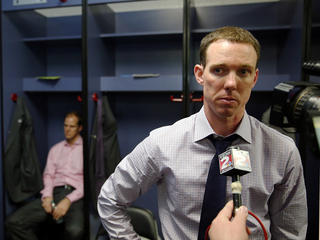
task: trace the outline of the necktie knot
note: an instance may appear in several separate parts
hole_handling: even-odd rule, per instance
[[[239,136],[236,134],[235,134],[228,137],[220,139],[221,138],[214,138],[214,136],[212,135],[209,136],[209,138],[212,142],[216,149],[216,154],[218,155],[225,151],[230,145],[231,147],[232,142],[236,140]]]

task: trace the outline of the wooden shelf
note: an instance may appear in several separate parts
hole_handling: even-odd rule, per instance
[[[50,37],[43,37],[25,38],[24,37],[23,42],[30,44],[50,45],[56,45],[76,43],[81,44],[81,37],[80,35],[78,36],[68,36]]]
[[[82,82],[80,77],[62,77],[58,80],[42,80],[35,78],[24,78],[23,81],[23,91],[28,92],[78,92],[82,91]]]
[[[131,92],[136,91],[166,91],[171,92],[182,91],[182,76],[176,75],[170,76],[164,76],[145,78],[123,77],[101,77],[101,91],[112,92],[118,92],[127,91]]]
[[[141,42],[149,41],[153,40],[159,42],[159,41],[163,42],[177,40],[182,42],[182,38],[183,34],[181,29],[181,31],[170,31],[140,32],[119,33],[105,33],[100,35],[101,38],[107,40],[115,40],[118,42],[127,42],[136,41],[134,40]]]
[[[246,29],[251,32],[266,32],[271,31],[269,32],[274,32],[274,34],[276,34],[284,30],[290,30],[292,27],[289,25],[277,25],[279,26],[269,25],[271,26],[255,27],[243,27]],[[202,29],[194,29],[193,28],[192,33],[195,34],[209,33],[214,31],[218,28],[206,28]]]

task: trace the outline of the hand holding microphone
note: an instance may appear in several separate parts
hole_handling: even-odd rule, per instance
[[[247,151],[240,150],[240,147],[229,147],[226,149],[228,150],[218,156],[220,169],[220,174],[226,175],[232,177],[232,182],[231,186],[233,195],[234,209],[234,216],[238,210],[242,205],[242,201],[241,196],[242,186],[240,180],[240,176],[251,172],[251,167],[249,155]]]
[[[225,206],[219,213],[217,217],[213,220],[208,234],[210,239],[211,240],[248,240],[248,238],[251,233],[250,229],[246,225],[246,221],[248,214],[248,209],[244,206],[240,207],[237,215],[231,222],[233,207],[233,201],[229,201]]]

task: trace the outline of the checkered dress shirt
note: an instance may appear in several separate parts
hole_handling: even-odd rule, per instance
[[[131,227],[125,210],[135,199],[149,190],[153,185],[157,183],[159,212],[164,239],[181,240],[188,239],[193,240],[197,239],[202,204],[209,167],[216,150],[207,136],[214,133],[206,118],[203,107],[198,113],[179,121],[172,125],[156,129],[129,154],[122,161],[101,189],[98,204],[98,208],[103,224],[108,231],[112,239],[139,239]],[[245,113],[241,123],[236,132],[240,137],[232,144],[250,153],[252,172],[240,178],[243,187],[242,194],[243,205],[260,218],[267,230],[269,239],[305,239],[307,227],[307,207],[305,186],[301,161],[298,149],[292,139],[267,126]],[[263,232],[258,222],[249,215],[247,225],[252,231],[250,239],[263,239]],[[231,180],[228,176],[226,202],[232,199]]]

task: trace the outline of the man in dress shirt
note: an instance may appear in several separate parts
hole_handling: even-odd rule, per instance
[[[49,152],[46,165],[43,176],[44,189],[40,192],[42,197],[34,200],[20,208],[7,219],[6,224],[13,240],[20,239],[33,240],[38,239],[31,228],[50,217],[59,222],[63,221],[65,224],[65,230],[64,235],[66,239],[74,240],[83,239],[84,220],[83,209],[83,142],[80,132],[82,129],[82,121],[81,116],[78,112],[72,111],[66,115],[64,123],[64,132],[66,139],[54,145]]]
[[[307,227],[307,210],[306,193],[300,154],[292,139],[265,125],[247,113],[245,107],[250,97],[251,91],[257,81],[259,72],[257,65],[260,55],[260,44],[247,30],[235,27],[223,27],[205,36],[200,45],[200,64],[195,65],[194,72],[197,82],[203,86],[204,103],[202,108],[198,113],[178,121],[172,125],[156,129],[119,163],[115,171],[102,187],[98,203],[98,210],[104,226],[112,239],[140,239],[130,224],[126,209],[137,198],[149,190],[153,184],[157,184],[158,194],[158,206],[163,235],[166,240],[188,239],[197,240],[204,193],[210,165],[216,150],[208,137],[212,136],[218,140],[234,134],[239,136],[232,144],[243,150],[248,151],[250,155],[252,172],[241,177],[243,204],[261,220],[267,230],[269,239],[305,239]],[[264,235],[259,223],[249,214],[247,224],[251,231],[250,239],[262,239]],[[232,199],[231,178],[227,177],[225,203]]]

